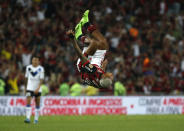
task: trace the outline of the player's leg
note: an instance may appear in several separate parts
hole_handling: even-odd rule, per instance
[[[98,45],[100,49],[103,49],[108,50],[109,47],[108,46],[106,38],[104,37],[98,29],[94,30],[91,34],[95,39],[97,39],[99,44]]]
[[[39,94],[35,96],[35,101],[36,105],[35,112],[34,123],[37,124],[38,122],[39,115],[40,107],[40,94],[41,96],[40,92]]]
[[[26,123],[30,123],[31,111],[31,104],[32,96],[32,92],[28,91],[27,90],[26,97],[26,118],[24,122]]]
[[[99,49],[103,49],[107,50],[109,48],[107,42],[107,40],[106,39],[98,29],[96,29],[96,26],[90,23],[89,20],[89,15],[88,17],[89,13],[89,10],[86,10],[84,13],[82,18],[80,22],[82,27],[85,26],[83,27],[87,28],[88,32],[90,32],[92,36],[96,39],[98,43],[98,47]]]
[[[98,46],[98,44],[96,40],[92,39],[90,39],[90,38],[83,35],[82,30],[82,23],[81,22],[82,20],[76,25],[75,30],[75,38],[78,40],[80,40],[84,43],[89,43],[89,45],[87,51],[84,53],[87,55],[93,55],[95,53]]]
[[[88,43],[90,43],[86,51],[85,50],[85,54],[89,55],[93,55],[96,51],[98,48],[98,42],[96,40],[88,38],[85,39],[90,39],[90,42]]]

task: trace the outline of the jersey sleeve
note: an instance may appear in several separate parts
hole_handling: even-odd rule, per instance
[[[28,65],[26,68],[25,77],[28,78],[29,74]]]
[[[40,76],[40,79],[44,79],[44,68],[42,68]]]

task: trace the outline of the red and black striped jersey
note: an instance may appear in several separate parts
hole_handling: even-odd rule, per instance
[[[81,61],[78,66],[80,70],[80,73],[81,77],[84,82],[84,84],[86,84],[97,88],[101,88],[102,86],[100,85],[100,81],[101,77],[104,73],[104,71],[99,67],[97,66],[99,65],[92,64],[91,65],[89,61],[88,61],[82,65]]]

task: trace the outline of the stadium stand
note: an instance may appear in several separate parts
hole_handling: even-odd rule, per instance
[[[49,87],[49,95],[55,95],[60,94],[59,88],[62,83],[66,83],[71,85],[77,82],[81,82],[75,67],[77,58],[73,49],[69,44],[68,38],[65,34],[66,30],[70,28],[74,28],[76,23],[79,21],[84,10],[89,9],[93,12],[93,19],[99,29],[106,37],[110,46],[110,52],[108,56],[109,65],[108,70],[113,72],[115,80],[122,82],[126,89],[127,95],[138,95],[140,94],[151,95],[155,93],[167,95],[168,94],[180,94],[184,92],[184,40],[183,36],[184,22],[184,4],[183,0],[155,0],[151,2],[147,0],[114,0],[112,1],[102,0],[19,0],[8,0],[4,1],[0,1],[0,77],[2,85],[0,87],[4,87],[5,95],[18,95],[22,94],[25,83],[24,74],[26,65],[30,64],[32,54],[39,53],[41,57],[41,64],[44,66],[46,75],[45,81],[45,85]],[[112,94],[107,91],[103,91],[98,95],[114,95],[111,89]]]

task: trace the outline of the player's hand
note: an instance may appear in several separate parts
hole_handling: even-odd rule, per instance
[[[71,38],[74,38],[75,35],[73,30],[69,30],[65,33]]]

